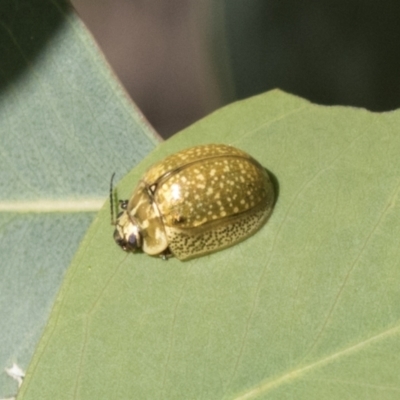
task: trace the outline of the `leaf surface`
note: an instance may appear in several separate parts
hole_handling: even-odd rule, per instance
[[[86,235],[69,269],[18,399],[84,399],[115,398],[155,399],[341,399],[346,398],[397,399],[400,391],[400,321],[399,263],[400,211],[400,161],[399,112],[376,114],[360,109],[316,106],[293,96],[274,91],[226,107],[197,123],[160,146],[122,181],[118,188],[119,198],[128,198],[139,178],[151,164],[176,151],[193,145],[215,142],[231,144],[247,151],[274,174],[279,184],[279,197],[269,222],[256,234],[240,244],[214,254],[185,262],[172,259],[166,262],[143,254],[125,254],[113,243],[108,204],[104,206]]]

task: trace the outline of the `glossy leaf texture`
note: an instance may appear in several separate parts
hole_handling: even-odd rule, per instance
[[[400,159],[399,112],[376,114],[361,109],[318,106],[293,96],[274,91],[223,108],[161,145],[122,181],[118,188],[119,198],[128,198],[140,176],[151,164],[174,152],[194,145],[214,142],[231,144],[248,152],[274,174],[279,186],[279,197],[267,225],[251,238],[231,248],[187,262],[172,259],[165,261],[142,254],[126,254],[113,242],[108,203],[104,206],[85,237],[68,271],[18,399],[78,399],[119,398],[152,399],[342,399],[346,398],[397,399],[400,391],[400,290],[400,249],[398,245],[400,234]]]
[[[5,0],[0,3],[0,228],[0,311],[1,323],[0,346],[0,398],[10,396],[16,392],[17,384],[6,373],[5,368],[11,368],[14,363],[24,370],[28,365],[47,320],[64,272],[70,263],[85,232],[108,196],[110,178],[112,173],[122,176],[155,147],[158,140],[140,112],[133,106],[109,68],[91,37],[67,4],[62,1],[24,0]]]

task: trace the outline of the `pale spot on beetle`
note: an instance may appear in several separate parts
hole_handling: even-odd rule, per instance
[[[224,211],[221,211],[220,216],[222,217],[224,217],[228,214]]]
[[[196,226],[202,225],[203,223],[207,222],[207,218],[203,218],[203,219],[197,221],[198,218],[196,218],[196,220],[193,225]]]
[[[216,172],[216,170],[215,169],[211,169],[209,173],[212,178],[215,174]]]
[[[156,190],[156,185],[154,184],[155,185],[151,185],[149,188],[149,189],[152,195],[153,194],[154,194]]]
[[[204,175],[200,173],[200,175],[199,173],[196,177],[196,179],[201,180],[203,180],[201,181],[205,180]]]
[[[219,192],[215,194],[217,195],[214,196],[214,199],[219,199],[220,197],[220,193]]]
[[[188,182],[187,181],[187,178],[186,177],[182,175],[180,178],[180,180],[184,183]]]
[[[197,184],[196,187],[200,189],[204,189],[205,187],[205,185],[203,184]]]
[[[173,225],[174,224],[176,224],[184,222],[185,220],[183,216],[177,213],[175,213],[172,218]]]
[[[171,187],[171,200],[175,201],[181,199],[181,186],[179,184],[174,183]]]
[[[209,187],[207,190],[206,194],[209,195],[213,194],[213,188]]]
[[[236,207],[233,209],[234,213],[238,213],[239,212],[239,208],[237,207]]]

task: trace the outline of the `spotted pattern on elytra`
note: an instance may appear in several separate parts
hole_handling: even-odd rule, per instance
[[[202,254],[202,255],[231,246],[232,242],[236,243],[246,238],[260,228],[268,216],[265,214],[264,210],[259,210],[251,214],[247,214],[241,217],[236,216],[228,219],[223,224],[214,224],[213,229],[194,231],[188,231],[171,228],[167,228],[168,235],[170,240],[169,245],[172,252],[179,258],[183,260],[192,258]]]
[[[221,156],[239,156],[249,158],[248,154],[236,148],[227,145],[213,144],[193,147],[171,155],[160,162],[154,165],[148,170],[143,178],[144,181],[149,182],[154,182],[158,180],[162,177],[167,177],[175,171],[185,167],[194,162],[198,163],[200,160],[204,160],[210,157]]]
[[[171,253],[181,260],[209,253],[224,248],[244,239],[252,234],[264,223],[271,213],[275,198],[274,191],[269,175],[259,163],[246,153],[231,146],[211,144],[188,149],[172,155],[150,168],[143,177],[130,200],[126,209],[116,224],[115,240],[125,251],[135,251],[138,247],[137,243],[142,243],[143,250],[151,255]]]
[[[154,198],[159,206],[160,212],[164,217],[167,225],[177,225],[181,228],[187,228],[199,226],[214,220],[241,213],[253,208],[268,198],[268,192],[265,187],[265,172],[246,159],[235,157],[228,158],[224,156],[211,159],[191,165],[170,176],[168,180],[160,185],[156,191]]]

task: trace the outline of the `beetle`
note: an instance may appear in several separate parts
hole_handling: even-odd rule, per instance
[[[274,187],[266,169],[247,153],[234,147],[223,144],[209,144],[190,148],[171,155],[153,166],[144,174],[129,200],[120,201],[121,210],[115,223],[114,240],[124,251],[131,252],[141,249],[150,256],[158,255],[165,259],[170,256],[185,260],[207,254],[230,246],[249,237],[263,225],[271,214],[275,199]]]

